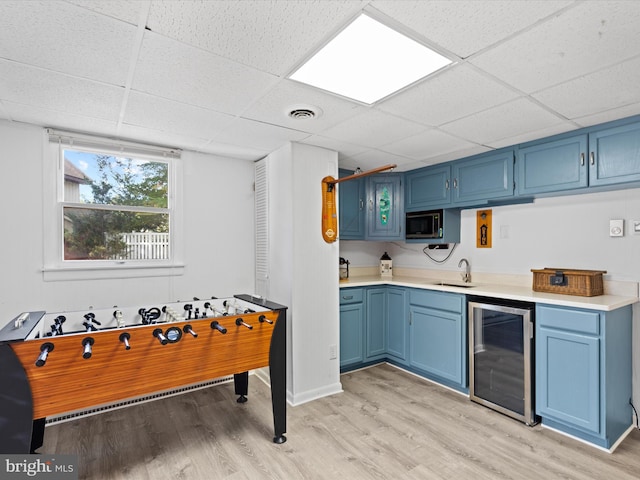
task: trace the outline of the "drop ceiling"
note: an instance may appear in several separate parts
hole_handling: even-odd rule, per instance
[[[395,162],[400,172],[640,113],[640,1],[383,1],[129,1],[125,0],[5,1],[0,1],[0,119],[144,142],[245,160],[258,160],[290,140],[339,151],[340,166],[364,169]],[[363,11],[452,59],[454,64],[370,106],[318,90],[286,77]],[[289,107],[314,106],[322,113],[313,119],[294,119],[287,115]]]

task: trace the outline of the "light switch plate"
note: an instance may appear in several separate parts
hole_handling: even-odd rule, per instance
[[[636,234],[640,234],[640,221],[633,221],[633,232]]]
[[[610,237],[622,237],[624,234],[624,220],[620,219],[620,220],[615,219],[617,220],[610,220],[610,224],[609,231]]]

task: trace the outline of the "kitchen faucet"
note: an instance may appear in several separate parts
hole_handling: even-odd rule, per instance
[[[461,267],[464,262],[465,266],[465,272],[461,274],[462,276],[463,282],[468,283],[472,282],[471,281],[470,265],[467,259],[466,258],[462,258],[458,263],[458,267]]]

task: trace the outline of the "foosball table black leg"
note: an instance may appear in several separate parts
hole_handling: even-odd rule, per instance
[[[248,372],[244,372],[239,374],[234,374],[234,380],[235,394],[240,396],[237,400],[238,403],[243,403],[247,402],[248,386]]]

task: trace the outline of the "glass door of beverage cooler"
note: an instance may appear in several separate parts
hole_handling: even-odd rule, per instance
[[[534,305],[526,302],[510,302],[490,303],[492,299],[482,299],[487,302],[469,301],[469,321],[470,399],[530,425],[536,424],[533,405],[533,336]]]

